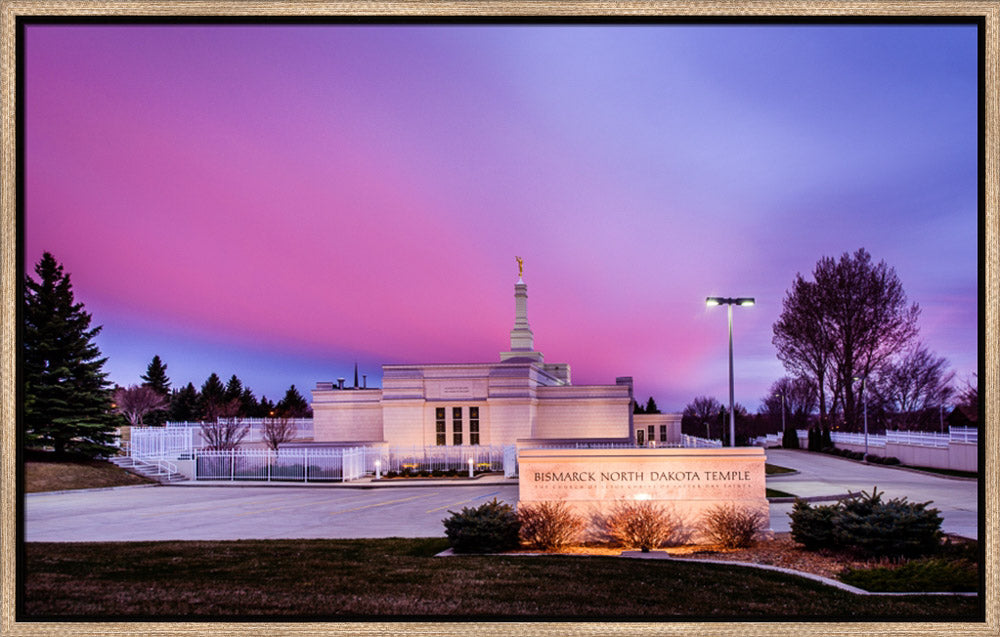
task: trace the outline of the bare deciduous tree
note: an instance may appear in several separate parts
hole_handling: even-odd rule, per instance
[[[710,439],[710,428],[716,423],[721,423],[720,416],[725,410],[721,403],[713,397],[699,396],[686,406],[683,412],[683,420],[682,424],[687,425],[687,429],[693,435],[699,436],[704,435]]]
[[[243,423],[240,415],[240,403],[238,398],[221,404],[216,408],[217,416],[216,420],[201,423],[200,431],[207,449],[215,451],[227,451],[237,449],[249,431],[249,427]]]
[[[771,386],[769,394],[762,401],[761,414],[766,414],[771,422],[778,423],[782,422],[782,408],[784,412],[786,425],[804,429],[808,424],[809,416],[813,414],[817,406],[818,400],[818,392],[813,380],[805,377],[795,378],[785,376],[777,381]],[[781,404],[784,397],[784,406]]]
[[[886,365],[878,377],[874,390],[892,416],[895,425],[900,428],[909,429],[921,424],[928,410],[941,407],[951,396],[954,391],[952,385],[955,374],[947,369],[948,365],[946,359],[933,355],[923,344],[915,344],[906,350],[899,359]]]
[[[154,411],[164,409],[168,406],[168,399],[150,387],[146,386],[131,385],[131,386],[117,389],[113,396],[116,411],[127,418],[131,426],[141,426],[143,422],[143,416]]]
[[[294,439],[297,432],[297,427],[293,418],[286,414],[274,415],[264,420],[262,432],[263,437],[269,448],[276,451],[281,443],[288,442]]]
[[[856,377],[872,377],[894,356],[911,343],[917,332],[918,305],[909,304],[895,270],[882,261],[874,265],[867,250],[860,249],[853,254],[843,254],[838,261],[830,257],[822,257],[813,271],[814,282],[807,282],[799,275],[785,299],[782,314],[774,325],[774,342],[784,366],[794,374],[814,379],[819,390],[821,422],[826,425],[826,387],[832,387],[835,403],[841,403],[846,424],[853,428],[856,424],[860,403],[856,394]]]

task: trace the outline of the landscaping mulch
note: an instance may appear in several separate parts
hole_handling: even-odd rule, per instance
[[[694,558],[768,565],[781,567],[834,579],[847,568],[864,569],[893,564],[889,559],[864,559],[832,551],[808,551],[793,540],[788,532],[773,533],[773,539],[761,540],[751,547],[740,549],[728,549],[718,545],[695,545],[658,549],[675,558]],[[624,550],[620,547],[599,546],[575,546],[562,549],[559,553],[616,556]],[[952,537],[952,542],[964,542],[963,538]]]

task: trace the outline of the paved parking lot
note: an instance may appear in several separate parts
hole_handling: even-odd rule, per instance
[[[412,537],[443,536],[442,521],[450,511],[477,505],[494,498],[514,504],[517,498],[517,482],[499,480],[466,486],[442,485],[412,486],[395,484],[381,488],[354,488],[339,486],[199,486],[142,487],[26,495],[25,501],[25,533],[27,541],[221,540],[226,539]],[[838,457],[769,449],[767,461],[799,470],[797,475],[769,478],[767,486],[801,496],[836,495],[879,487],[889,497],[905,496],[920,503],[931,499],[944,516],[944,531],[977,538],[977,489],[975,481],[954,480],[847,461]],[[791,503],[771,505],[771,528],[776,531],[788,531]]]
[[[33,494],[26,497],[25,533],[27,541],[110,541],[188,539],[207,540],[234,539],[416,537],[443,536],[442,521],[449,511],[477,505],[495,498],[516,503],[517,484],[476,486],[412,487],[365,489],[334,487],[239,486],[126,488],[112,490]]]

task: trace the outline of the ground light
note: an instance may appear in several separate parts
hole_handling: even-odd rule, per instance
[[[734,383],[733,374],[733,349],[732,326],[732,305],[749,306],[755,305],[755,299],[751,297],[708,297],[706,300],[706,306],[716,306],[724,304],[728,306],[729,362],[729,402],[730,424],[730,446],[735,447]]]

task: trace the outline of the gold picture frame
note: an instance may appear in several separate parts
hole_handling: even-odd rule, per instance
[[[0,326],[3,335],[0,350],[0,474],[3,522],[0,528],[0,632],[5,635],[249,634],[434,635],[643,635],[690,634],[735,635],[906,634],[997,635],[1000,631],[1000,556],[998,550],[998,432],[1000,405],[1000,347],[997,339],[1000,329],[1000,197],[1000,140],[997,136],[1000,104],[998,30],[1000,23],[1000,1],[981,1],[727,2],[719,0],[706,2],[549,0],[330,2],[304,0],[279,2],[180,0],[90,1],[2,0],[2,196],[2,218],[0,222]],[[15,620],[16,520],[15,412],[17,395],[15,369],[17,245],[16,214],[16,20],[23,16],[170,17],[198,16],[283,17],[337,16],[452,17],[516,16],[731,17],[764,19],[780,15],[801,18],[881,17],[938,18],[949,15],[982,18],[985,32],[984,70],[985,80],[985,223],[983,232],[985,273],[985,376],[980,379],[985,392],[985,426],[981,428],[986,464],[979,477],[985,488],[985,537],[978,538],[986,547],[985,623],[897,622],[857,623],[779,623],[757,622],[705,623],[527,622],[482,623],[462,622],[336,622],[326,623],[272,622],[234,623],[172,622],[135,624],[118,622],[19,622]]]

